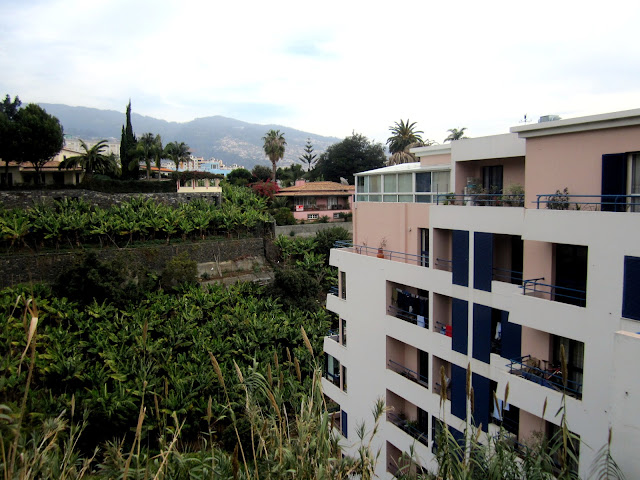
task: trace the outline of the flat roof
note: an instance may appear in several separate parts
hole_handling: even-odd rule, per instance
[[[451,165],[449,164],[433,166],[424,166],[419,162],[407,163],[394,165],[380,168],[363,172],[356,173],[355,176],[385,174],[400,173],[421,172],[443,170],[451,170]]]

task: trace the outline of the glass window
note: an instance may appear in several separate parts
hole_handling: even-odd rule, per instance
[[[398,195],[398,202],[404,202],[409,203],[413,202],[413,195]]]
[[[368,177],[364,176],[359,176],[361,177],[357,177],[357,192],[360,193],[368,193]]]
[[[416,202],[419,203],[432,203],[432,196],[430,195],[416,195]]]
[[[442,171],[440,172],[432,172],[432,185],[431,187],[433,192],[450,192],[449,180],[450,181],[450,171]]]
[[[340,273],[340,286],[341,298],[346,300],[346,272],[342,271]]]
[[[357,195],[357,201],[362,202],[367,202],[368,200],[368,195]]]
[[[396,195],[384,195],[383,200],[385,202],[397,202],[398,200],[398,196]]]
[[[398,187],[397,192],[412,192],[412,174],[407,173],[405,174],[398,174]]]
[[[382,201],[381,196],[382,195],[369,195],[369,201],[372,202],[380,202]]]
[[[431,192],[431,172],[425,172],[423,173],[416,173],[416,192]]]
[[[397,190],[397,179],[396,175],[384,175],[384,192],[387,193],[395,193]]]
[[[381,192],[381,176],[379,175],[373,175],[368,177],[369,181],[369,192]]]
[[[344,319],[342,319],[342,345],[346,347],[347,345],[347,329],[346,320]]]

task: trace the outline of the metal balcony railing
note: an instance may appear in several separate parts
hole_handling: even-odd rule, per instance
[[[536,209],[544,208],[556,210],[576,210],[599,211],[628,212],[640,212],[640,194],[616,195],[586,195],[566,194],[561,192],[557,192],[553,194],[537,194]]]
[[[389,305],[387,310],[388,314],[395,317],[423,328],[429,328],[429,319],[426,317],[415,313],[400,309],[392,305]]]
[[[428,446],[428,433],[421,430],[416,422],[407,420],[398,415],[388,411],[387,416],[387,420],[392,423],[423,444]]]
[[[448,325],[439,321],[435,320],[434,323],[434,331],[443,335],[451,337],[452,335],[452,329],[451,325]]]
[[[399,363],[389,359],[388,362],[388,368],[416,383],[418,383],[428,389],[428,377],[422,375],[415,371],[410,369]]]
[[[329,372],[324,372],[323,376],[328,380],[338,387],[340,387],[340,375],[338,374],[333,374]]]
[[[511,359],[508,365],[509,369],[509,373],[522,377],[528,380],[548,388],[563,392],[573,397],[580,399],[582,398],[582,383],[577,382],[562,378],[562,374],[559,368],[552,367],[544,369],[540,368],[537,361],[530,355],[526,355],[518,358]]]
[[[339,291],[338,286],[331,286],[328,293],[331,295],[337,296],[338,298],[339,294]]]
[[[524,280],[521,287],[524,295],[528,294],[559,302],[585,307],[586,305],[586,291],[557,285],[546,284],[541,282],[545,277]]]
[[[340,343],[339,340],[339,330],[329,330],[327,335],[328,337],[336,342]]]
[[[453,261],[450,259],[436,258],[435,265],[434,265],[436,269],[438,269],[447,271],[451,272],[452,270]]]
[[[515,284],[522,285],[523,279],[523,272],[495,267],[492,268],[493,274],[493,280],[502,282]]]
[[[484,206],[517,207],[524,207],[524,194],[481,193],[477,194],[457,194],[449,193],[445,194],[434,195],[435,203],[439,205],[461,205]]]
[[[349,241],[345,241],[339,240],[334,243],[334,248],[343,249],[348,249],[356,253],[371,256],[376,256],[380,258],[428,267],[429,265],[429,256],[396,251],[364,245],[356,245]]]

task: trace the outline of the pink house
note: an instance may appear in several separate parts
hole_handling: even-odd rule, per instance
[[[296,220],[316,220],[324,216],[329,217],[329,221],[335,221],[340,219],[346,214],[352,212],[352,198],[355,191],[355,186],[326,181],[314,182],[307,183],[305,180],[298,180],[294,186],[281,189],[276,196],[289,198]]]

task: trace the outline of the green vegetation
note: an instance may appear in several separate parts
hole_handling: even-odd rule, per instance
[[[81,155],[69,157],[61,162],[59,169],[69,169],[78,166],[82,167],[85,171],[87,175],[91,175],[95,172],[96,173],[109,174],[117,172],[118,167],[113,157],[103,154],[103,150],[107,148],[107,140],[102,140],[96,144],[89,148],[83,140],[79,140],[84,151]]]
[[[284,157],[286,142],[284,137],[284,133],[282,133],[278,130],[272,130],[274,129],[268,131],[266,135],[262,139],[264,143],[263,148],[265,155],[268,157],[272,164],[272,182],[276,181],[276,163]]]
[[[326,181],[340,182],[341,177],[346,179],[352,184],[354,180],[353,174],[368,170],[383,167],[387,161],[383,145],[379,143],[372,143],[363,135],[355,133],[342,141],[330,146],[319,158],[314,169],[310,173],[314,180],[321,178]]]
[[[131,120],[131,101],[129,101],[126,110],[126,124],[122,128],[120,150],[120,157],[122,169],[121,176],[122,180],[135,180],[139,179],[139,164],[134,161],[136,149],[137,149],[137,139],[133,131]]]
[[[450,133],[449,134],[447,138],[445,138],[444,143],[451,141],[455,141],[461,139],[465,139],[467,138],[464,133],[466,129],[466,127],[464,127],[460,129],[454,128],[446,130]]]
[[[0,246],[10,250],[17,247],[34,249],[68,247],[74,248],[89,244],[124,246],[137,241],[147,241],[163,238],[168,245],[172,238],[193,239],[204,239],[210,236],[223,235],[247,235],[271,220],[266,210],[266,201],[245,188],[226,185],[223,190],[225,200],[221,206],[202,200],[196,200],[174,207],[158,203],[150,199],[137,198],[106,209],[91,206],[82,200],[63,199],[50,206],[39,204],[27,210],[13,209],[0,209]]]
[[[308,166],[307,171],[310,171],[313,165],[315,164],[317,155],[313,153],[314,151],[310,138],[308,138],[305,145],[304,150],[304,154],[297,160]]]

